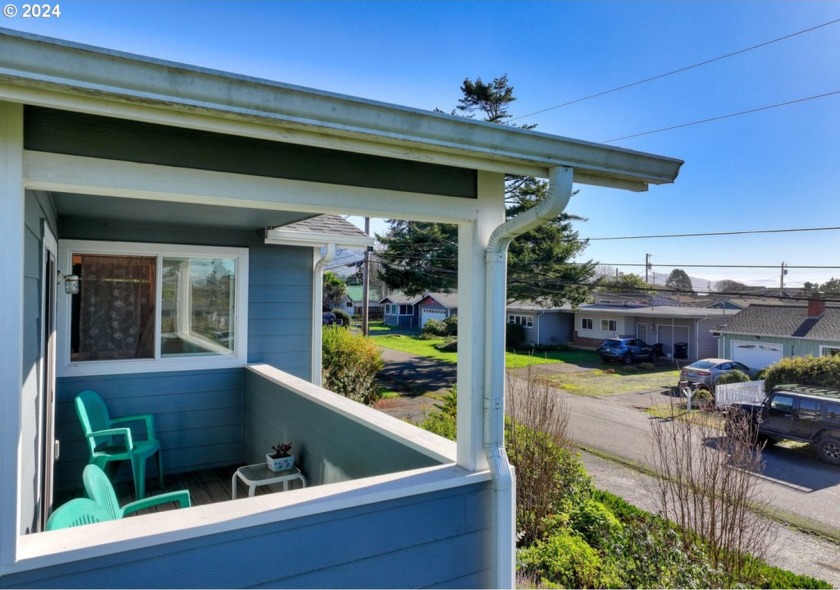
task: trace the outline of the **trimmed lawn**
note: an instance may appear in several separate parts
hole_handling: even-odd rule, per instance
[[[435,344],[442,344],[446,339],[439,338],[424,340],[416,336],[412,336],[396,334],[377,335],[371,332],[374,342],[380,346],[420,356],[436,359],[454,364],[457,364],[457,352],[441,352],[435,348]]]
[[[444,338],[421,339],[419,336],[391,333],[387,327],[377,326],[376,331],[371,324],[370,335],[379,346],[420,356],[437,359],[446,362],[457,363],[457,352],[443,352],[434,347],[445,342]],[[577,350],[561,351],[537,351],[532,354],[523,350],[521,353],[506,352],[506,366],[509,370],[534,365],[569,362],[585,366],[598,366],[602,365],[594,352]]]
[[[676,386],[679,378],[679,371],[670,369],[647,371],[640,370],[636,365],[631,365],[637,371],[625,372],[621,368],[609,369],[596,369],[590,371],[551,375],[543,377],[553,386],[564,390],[572,394],[592,397],[643,391],[655,391],[659,392]]]

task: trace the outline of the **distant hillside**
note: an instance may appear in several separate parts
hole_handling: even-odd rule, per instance
[[[689,275],[689,279],[691,280],[694,291],[703,294],[714,289],[715,283],[717,281],[711,281],[708,279]],[[661,273],[657,272],[655,275],[655,280],[654,284],[664,286],[671,272],[665,273]]]

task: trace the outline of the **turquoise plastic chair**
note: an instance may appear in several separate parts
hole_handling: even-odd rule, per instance
[[[64,504],[53,512],[48,519],[46,525],[46,530],[48,531],[91,524],[114,519],[110,517],[107,511],[94,501],[87,498],[79,498],[70,501]]]
[[[132,502],[120,507],[112,484],[102,469],[95,465],[90,464],[85,467],[83,474],[84,485],[87,496],[93,501],[106,513],[110,520],[122,518],[137,511],[171,502],[177,503],[179,508],[186,508],[192,506],[188,490],[182,490],[160,494]]]
[[[160,444],[155,435],[154,418],[149,414],[116,418],[112,419],[102,398],[95,391],[87,390],[78,394],[75,399],[75,406],[87,440],[90,452],[89,463],[104,469],[108,463],[128,460],[131,462],[136,498],[139,500],[145,498],[146,461],[156,453],[160,487],[163,487],[163,469],[160,450]],[[129,427],[119,426],[131,422],[143,422],[145,426],[145,440],[135,440]]]

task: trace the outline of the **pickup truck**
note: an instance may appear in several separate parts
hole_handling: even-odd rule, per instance
[[[731,405],[727,411],[731,413],[740,411],[747,414],[752,433],[771,442],[785,439],[811,443],[815,445],[818,455],[822,461],[835,465],[840,465],[840,390],[792,385],[781,385],[774,388],[766,397],[762,403],[740,403]]]

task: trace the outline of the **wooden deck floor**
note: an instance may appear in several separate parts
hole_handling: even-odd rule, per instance
[[[164,477],[165,488],[159,488],[155,477],[149,477],[147,481],[147,498],[161,493],[186,489],[190,492],[191,501],[193,506],[198,506],[231,500],[231,479],[238,466],[230,466],[169,476]],[[121,506],[135,500],[133,484],[129,479],[116,482],[115,489]],[[84,489],[80,489],[57,495],[55,502],[56,507],[75,497],[84,497]],[[168,503],[136,513],[143,514],[152,512],[170,510],[177,506],[173,503]],[[257,489],[256,495],[278,492],[284,488],[278,484],[273,486],[265,486]],[[239,498],[247,497],[247,488],[237,480],[239,486],[237,494]]]

